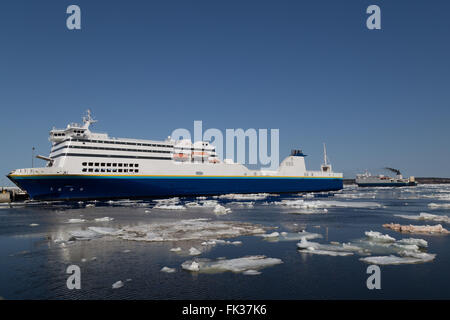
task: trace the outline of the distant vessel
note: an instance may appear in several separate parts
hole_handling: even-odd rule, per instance
[[[392,168],[384,168],[396,174],[396,177],[391,177],[382,175],[372,176],[370,173],[366,172],[362,174],[357,175],[355,181],[358,186],[363,187],[382,187],[384,186],[389,187],[394,186],[398,187],[405,186],[413,186],[418,185],[413,176],[407,178],[403,178],[400,171],[396,169]]]
[[[94,122],[89,111],[83,119],[84,124],[70,124],[64,129],[51,129],[49,139],[52,143],[50,156],[36,156],[47,162],[47,167],[18,169],[9,173],[8,178],[29,194],[32,199],[53,200],[132,198],[210,195],[232,193],[286,193],[328,191],[343,189],[343,173],[334,173],[326,157],[326,151],[324,145],[324,163],[319,171],[308,171],[305,166],[304,153],[300,150],[294,150],[280,165],[277,171],[251,170],[243,165],[228,159],[221,161],[217,156],[215,147],[204,141],[179,140],[175,141],[169,138],[164,141],[116,138],[111,138],[105,133],[93,133],[89,128]]]

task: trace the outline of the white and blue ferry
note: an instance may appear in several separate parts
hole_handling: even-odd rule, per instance
[[[64,129],[54,129],[50,131],[51,151],[48,157],[36,156],[46,161],[46,166],[41,168],[30,168],[14,170],[8,174],[8,178],[29,194],[32,199],[41,200],[67,200],[162,197],[212,195],[234,193],[284,193],[313,192],[339,190],[343,187],[343,173],[334,173],[326,157],[320,171],[306,171],[304,156],[301,150],[294,150],[280,165],[277,171],[251,170],[243,165],[227,159],[222,161],[218,158],[214,147],[207,142],[201,141],[191,143],[190,139],[175,141],[169,138],[164,141],[116,138],[110,138],[108,134],[91,132],[90,125],[95,122],[89,112],[83,119],[83,124],[70,124]]]

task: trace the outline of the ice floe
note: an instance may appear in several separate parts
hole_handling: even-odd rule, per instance
[[[96,218],[95,221],[98,222],[107,222],[115,220],[113,219],[115,218],[108,217],[104,217],[102,218]]]
[[[294,200],[290,200],[284,199],[286,200],[272,202],[272,204],[284,206],[291,208],[302,209],[315,209],[335,207],[360,208],[379,208],[383,206],[376,202],[365,202],[349,201],[345,201],[325,200],[327,201],[319,200],[306,200],[300,199]]]
[[[449,232],[447,229],[443,228],[441,224],[435,225],[403,225],[391,223],[389,224],[383,224],[383,227],[391,229],[399,232],[412,233],[433,234],[448,234]]]
[[[247,270],[243,272],[242,273],[242,274],[247,275],[257,275],[261,274],[261,272],[256,270],[250,269],[251,270]]]
[[[167,273],[172,273],[176,272],[176,269],[175,268],[171,268],[166,266],[164,267],[159,271]]]
[[[120,231],[119,229],[103,227],[88,227],[89,230],[99,234],[102,235],[116,235],[120,233]]]
[[[171,210],[187,210],[185,209],[187,208],[182,205],[176,205],[172,204],[174,205],[158,205],[154,207],[154,209]]]
[[[306,238],[302,238],[300,242],[296,244],[300,252],[304,253],[308,253],[321,255],[340,256],[348,256],[353,255],[353,251],[360,251],[362,248],[348,244],[341,244],[337,243],[333,244],[322,244],[315,242],[309,242]]]
[[[382,265],[389,265],[410,264],[423,263],[428,262],[434,260],[435,254],[412,252],[405,251],[400,253],[402,255],[400,256],[391,255],[387,256],[373,256],[360,258],[361,261],[371,264]]]
[[[372,231],[365,232],[366,238],[353,243],[344,243],[332,242],[329,244],[321,244],[303,239],[297,245],[300,253],[304,253],[334,256],[349,256],[355,253],[368,256],[360,259],[361,261],[374,264],[400,264],[428,262],[434,259],[436,255],[422,252],[421,249],[428,246],[427,240],[411,238],[397,240],[387,235]],[[378,256],[371,256],[376,253]]]
[[[201,254],[201,250],[200,252],[197,248],[194,247],[191,247],[189,250],[189,254],[192,255],[199,255]]]
[[[70,219],[66,222],[69,223],[83,223],[87,221],[85,219],[81,219],[73,218],[74,219]]]
[[[189,219],[176,221],[137,225],[138,226],[125,226],[120,229],[103,227],[88,227],[87,230],[77,230],[69,232],[70,239],[77,240],[88,240],[105,236],[113,236],[120,239],[138,241],[146,241],[150,242],[198,240],[204,241],[213,240],[217,242],[232,243],[218,239],[223,238],[231,238],[246,235],[255,235],[265,233],[265,228],[250,223],[226,221],[212,221],[208,219]]]
[[[229,208],[227,208],[219,204],[217,204],[214,209],[214,213],[220,215],[226,214],[231,212],[231,209]]]
[[[264,238],[264,239],[272,242],[277,241],[298,241],[304,238],[304,239],[309,240],[320,238],[322,238],[322,234],[308,232],[303,230],[304,231],[298,232],[273,232],[269,234],[263,234],[258,236],[260,236]]]
[[[101,234],[91,230],[79,230],[77,231],[73,231],[69,233],[70,235],[69,241],[70,240],[89,240],[103,236]]]
[[[436,215],[423,212],[418,215],[394,215],[394,216],[412,220],[432,221],[450,223],[450,219],[448,216],[444,215]]]
[[[273,195],[266,193],[260,193],[256,194],[228,194],[217,196],[216,197],[220,199],[242,200],[261,200],[265,199],[270,196],[278,196],[274,194],[271,194]]]
[[[450,203],[429,203],[428,206],[429,208],[433,209],[446,208],[444,209],[450,208]]]
[[[248,223],[241,222],[219,221],[212,221],[208,219],[190,219],[188,220],[180,220],[172,222],[166,222],[149,224],[127,227],[123,227],[118,237],[125,240],[146,241],[173,241],[196,240],[206,240],[222,238],[228,238],[246,235],[260,234],[266,231],[260,226]]]
[[[153,200],[157,203],[154,207],[154,209],[171,210],[186,210],[186,207],[180,204],[180,200],[178,197],[174,197],[174,198],[165,199]]]
[[[220,272],[229,271],[238,273],[242,273],[249,270],[251,274],[258,270],[268,267],[283,263],[281,259],[275,258],[269,258],[263,255],[256,255],[254,256],[247,256],[239,258],[231,259],[219,259],[215,260],[205,259],[189,260],[182,263],[181,266],[185,270],[197,272]]]
[[[428,243],[427,241],[423,239],[410,238],[406,238],[397,241],[398,244],[404,244],[415,245],[419,247],[425,248],[428,247]]]
[[[112,286],[113,289],[117,289],[123,287],[124,285],[124,283],[123,282],[119,280],[120,281],[115,282]]]
[[[379,232],[369,231],[365,232],[365,234],[367,237],[375,241],[386,242],[395,242],[396,240],[395,238],[391,237],[388,234],[384,235]]]

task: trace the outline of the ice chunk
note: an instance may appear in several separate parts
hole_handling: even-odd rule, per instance
[[[113,219],[115,218],[108,217],[104,217],[102,218],[96,218],[95,221],[98,222],[107,222],[115,220]]]
[[[450,208],[450,203],[431,203],[427,205],[429,206],[428,207],[432,209],[445,208]]]
[[[183,269],[191,271],[208,272],[222,272],[227,271],[238,272],[242,272],[250,270],[257,270],[282,263],[282,259],[273,258],[269,258],[265,256],[261,255],[255,256],[248,256],[240,258],[230,259],[218,259],[214,261],[207,259],[200,259],[196,261],[192,261],[190,260],[186,261],[181,265]]]
[[[104,235],[116,235],[116,234],[120,233],[120,231],[119,229],[103,227],[88,227],[88,229],[99,234]]]
[[[112,286],[113,289],[117,289],[123,287],[124,283],[123,282],[119,280],[120,281],[115,282]]]
[[[395,242],[396,240],[395,238],[391,237],[388,234],[384,235],[379,232],[370,231],[366,231],[365,234],[367,237],[375,241],[386,242]]]
[[[223,215],[221,214],[226,214],[231,212],[231,209],[227,208],[224,208],[226,207],[219,205],[221,204],[217,204],[214,209],[214,213],[216,214]]]
[[[75,219],[70,219],[66,222],[69,223],[82,223],[87,221],[85,219],[81,219],[73,218]]]
[[[247,270],[242,273],[242,274],[247,275],[258,275],[262,273],[260,271],[249,269],[251,270]]]
[[[199,271],[199,264],[197,262],[193,261],[188,261],[190,262],[185,262],[182,264],[182,268],[189,271],[195,271],[195,272]]]
[[[70,232],[71,238],[73,238],[77,240],[89,240],[100,237],[101,235],[98,233],[91,230],[77,230],[79,231],[74,231]]]
[[[278,205],[285,206],[290,208],[305,209],[314,209],[334,207],[339,207],[360,208],[379,208],[383,206],[379,203],[373,202],[367,202],[345,201],[339,201],[329,200],[325,201],[319,200],[307,200],[299,199],[297,200],[284,200],[277,202],[273,202],[273,204]]]
[[[182,205],[157,205],[159,206],[155,206],[154,209],[171,210],[186,210],[186,208]]]
[[[32,223],[28,226],[33,227],[39,226],[40,225],[36,223]]]
[[[408,244],[415,245],[419,247],[425,248],[428,247],[428,243],[426,240],[413,238],[404,238],[406,239],[402,239],[398,241],[397,242],[397,243],[402,244]]]
[[[403,225],[391,223],[392,224],[383,224],[383,227],[391,229],[399,232],[412,233],[416,233],[437,234],[448,234],[449,232],[447,229],[443,228],[441,224],[431,226],[429,225],[422,226],[414,225]]]
[[[297,247],[299,248],[299,252],[303,252],[322,255],[341,256],[346,256],[353,255],[353,252],[362,250],[360,247],[352,245],[336,243],[327,245],[328,244],[321,244],[314,242],[309,242],[306,238],[302,238],[300,243],[297,243]]]
[[[160,270],[161,272],[172,273],[176,272],[176,269],[175,268],[171,268],[166,266],[164,267]]]
[[[265,193],[260,193],[256,194],[227,194],[219,196],[218,198],[223,199],[242,200],[262,200],[268,197],[271,194]],[[271,196],[275,196],[277,195],[273,195]]]
[[[272,232],[274,233],[266,234],[262,234],[259,236],[266,238],[272,238],[279,237],[280,234],[277,232]]]
[[[201,253],[202,252],[197,249],[193,247],[192,246],[189,250],[189,254],[192,255],[200,255]]]
[[[439,222],[443,222],[450,223],[450,219],[448,216],[444,215],[440,216],[441,215],[436,215],[423,212],[418,215],[395,215],[395,216],[407,219],[415,220],[432,221]]]
[[[360,258],[361,261],[371,264],[382,265],[388,265],[409,264],[422,263],[431,261],[435,258],[435,254],[406,252],[401,256],[390,255],[388,256],[375,256]]]
[[[178,252],[182,250],[180,247],[175,247],[177,248],[171,248],[170,251],[174,252]]]
[[[128,240],[143,241],[163,241],[208,240],[212,240],[220,238],[228,238],[246,235],[258,234],[266,232],[262,227],[248,223],[224,221],[211,221],[208,219],[191,219],[189,220],[180,220],[173,222],[156,223],[122,228],[120,238]]]

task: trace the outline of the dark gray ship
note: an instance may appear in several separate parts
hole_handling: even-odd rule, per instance
[[[397,175],[393,177],[382,175],[377,175],[375,176],[366,171],[364,174],[357,175],[355,181],[358,186],[363,187],[393,187],[412,186],[416,186],[417,184],[414,177],[412,176],[408,178],[403,178],[400,171],[396,169],[392,168],[384,168],[396,174]]]

